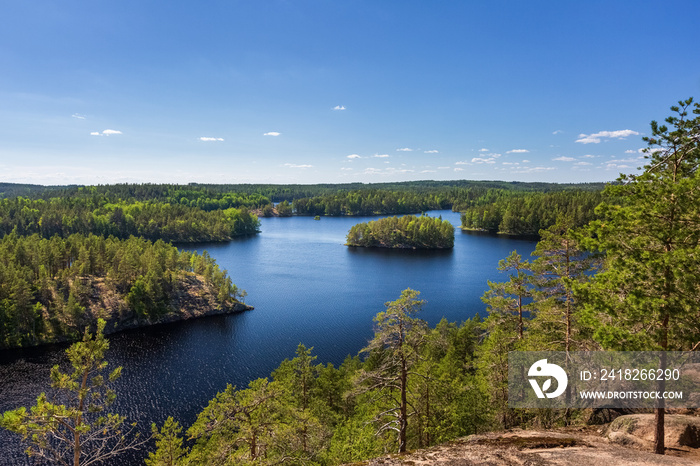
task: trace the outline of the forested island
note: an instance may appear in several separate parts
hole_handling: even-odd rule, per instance
[[[448,249],[454,247],[454,228],[447,220],[425,216],[406,215],[402,217],[389,217],[354,225],[347,234],[347,245],[357,247],[391,248],[408,249]]]

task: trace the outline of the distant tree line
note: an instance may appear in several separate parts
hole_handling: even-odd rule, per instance
[[[394,248],[432,249],[452,248],[454,244],[454,227],[447,221],[435,217],[406,215],[402,217],[389,217],[354,225],[347,234],[347,246]]]
[[[160,239],[175,242],[202,242],[225,241],[237,236],[253,234],[258,231],[259,219],[245,208],[230,208],[208,212],[196,207],[153,201],[112,201],[101,195],[90,196],[58,197],[33,200],[21,197],[0,200],[0,236],[15,231],[21,235],[39,234],[48,238],[54,235],[66,237],[72,234],[93,234],[123,238],[139,236],[152,240]]]
[[[81,187],[18,187],[12,192],[28,192],[32,200],[39,199],[61,209],[74,209],[77,214],[60,212],[60,220],[67,214],[67,225],[56,226],[60,221],[55,218],[48,219],[55,230],[98,234],[110,228],[104,226],[104,219],[93,219],[83,211],[119,207],[123,210],[132,204],[148,211],[149,221],[127,226],[123,224],[111,228],[110,234],[122,237],[132,234],[181,242],[220,241],[254,232],[257,226],[249,214],[251,210],[262,216],[289,216],[392,215],[415,214],[431,210],[450,209],[463,212],[462,228],[520,235],[536,236],[540,230],[553,225],[557,215],[564,213],[572,217],[578,227],[594,218],[593,208],[600,202],[603,184],[559,184],[461,180],[457,181],[421,181],[400,183],[292,185],[222,185],[124,184]],[[12,220],[6,219],[4,230],[11,229]],[[237,217],[234,226],[226,225],[231,217]],[[89,230],[93,224],[99,224],[100,231]],[[29,230],[29,218],[20,227]],[[68,208],[62,199],[71,199]],[[138,223],[134,213],[129,215]],[[168,212],[153,211],[155,205],[159,210]],[[121,219],[118,211],[115,219]]]
[[[572,227],[581,227],[596,219],[595,208],[602,200],[602,192],[594,191],[571,190],[547,192],[518,192],[494,190],[460,208],[462,228],[525,236],[538,236],[540,230],[547,229],[556,223],[557,217],[566,216],[573,222]]]

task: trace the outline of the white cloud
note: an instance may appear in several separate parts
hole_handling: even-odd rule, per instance
[[[553,159],[553,160],[557,161],[570,162],[575,160],[575,158],[563,156],[561,156]]]
[[[485,148],[481,148],[480,150],[479,148],[479,152],[489,152],[489,149]]]
[[[413,151],[413,149],[409,148],[398,148],[400,149],[396,149],[396,151],[407,152]]]
[[[464,171],[464,168],[457,167],[455,168],[454,169],[455,172],[459,172]]]
[[[434,170],[423,170],[419,173],[435,173],[438,171]]]
[[[530,163],[530,161],[525,159],[526,160],[522,160],[522,163]]]
[[[531,151],[524,149],[514,149],[516,150],[511,150],[506,152],[507,154],[514,153],[528,153]]]
[[[592,163],[588,162],[577,162],[573,165],[578,166],[585,166],[592,165]]]
[[[559,134],[564,132],[561,130],[555,130],[552,134],[554,135]]]
[[[72,117],[78,119],[85,120],[86,118],[85,116],[77,113],[76,113],[72,115]]]
[[[440,170],[443,170],[452,168],[453,167],[446,166],[442,166],[437,168]]]
[[[614,139],[618,139],[628,137],[634,135],[639,135],[639,133],[635,131],[631,130],[619,130],[615,131],[603,131],[596,133],[588,135],[584,134],[583,133],[579,135],[579,139],[574,142],[586,144],[593,143],[600,143],[602,138]]]
[[[617,162],[634,163],[638,163],[642,162],[644,158],[642,157],[629,158],[617,159],[614,156],[612,161],[611,159],[611,162]]]
[[[596,158],[597,156],[589,154],[581,156],[584,158]]]
[[[282,133],[272,131],[274,132],[267,132],[262,135],[266,136],[278,136]]]
[[[647,153],[653,153],[662,151],[665,149],[659,148],[639,148],[637,152],[642,154],[646,152],[645,151],[646,149]]]
[[[346,110],[346,107],[345,107],[341,105],[336,105],[338,106],[333,107],[333,110],[339,111]]]
[[[456,165],[471,165],[471,163],[469,162],[463,161],[459,161],[454,164]]]
[[[428,151],[424,151],[424,153],[431,154],[439,153],[439,151],[437,150],[426,150]]]
[[[346,158],[351,159],[357,159],[361,158],[361,156],[357,154],[351,154],[347,156],[346,157]]]
[[[625,153],[630,154],[634,154],[638,152],[639,151],[631,150],[626,150]]]
[[[379,158],[386,158],[391,157],[387,154],[376,154],[372,157]]]
[[[625,164],[619,164],[613,161],[614,162],[606,162],[605,164],[605,168],[606,170],[619,169],[629,168],[631,167]]]
[[[105,136],[116,135],[120,135],[124,134],[121,131],[109,129],[107,129],[101,132],[91,132],[90,135],[97,136]]]
[[[386,176],[391,175],[412,173],[416,170],[408,169],[399,169],[391,167],[388,167],[384,169],[372,168],[366,168],[363,173],[370,175],[379,175]]]
[[[347,167],[341,167],[341,170],[348,171],[354,170],[352,169],[354,168]]]
[[[495,159],[494,157],[484,158],[478,157],[474,157],[476,158],[472,158],[471,161],[473,163],[482,163],[491,164],[495,163]]]
[[[223,142],[224,140],[223,138],[207,137],[200,137],[199,140],[205,142]]]
[[[284,166],[286,166],[290,168],[298,168],[302,169],[311,168],[314,166],[312,165],[306,164],[300,165],[288,163],[285,163]]]
[[[547,167],[539,166],[537,167],[530,167],[517,170],[512,172],[513,173],[528,173],[539,172],[555,170],[557,168],[553,167]]]

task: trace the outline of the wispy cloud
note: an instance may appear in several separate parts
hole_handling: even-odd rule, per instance
[[[600,143],[603,138],[610,139],[619,139],[627,137],[634,135],[639,135],[639,133],[635,131],[625,129],[627,130],[607,131],[603,131],[596,133],[588,135],[582,133],[578,136],[580,137],[574,142],[586,144],[593,143]]]
[[[275,131],[271,132],[267,132],[262,135],[267,136],[275,136],[275,137],[280,135],[282,133],[278,132],[274,132]]]
[[[479,163],[494,164],[495,162],[495,158],[491,157],[487,158],[477,157],[471,159],[471,162],[474,163],[481,164]]]
[[[286,163],[283,165],[286,166],[290,168],[296,168],[303,169],[312,168],[313,166],[314,165],[304,164],[300,165],[296,164]]]
[[[363,158],[360,155],[356,154],[351,154],[347,156],[346,157],[346,158],[351,159],[356,159]]]
[[[556,130],[551,133],[554,135],[559,134],[564,132],[561,130]]]
[[[369,175],[379,175],[386,176],[400,174],[405,174],[412,173],[416,170],[410,169],[399,169],[391,167],[388,167],[383,169],[373,168],[369,168],[365,169],[363,173]]]
[[[606,162],[604,166],[605,170],[614,170],[621,169],[630,168],[630,166],[625,164],[619,164],[615,161],[611,161],[613,162]]]
[[[560,156],[560,157],[553,158],[552,160],[556,161],[571,162],[576,160],[575,158],[571,157],[564,156]]]
[[[83,115],[76,113],[72,115],[72,117],[77,119],[84,120],[87,118]]]
[[[556,170],[556,168],[554,167],[550,167],[539,166],[535,167],[532,167],[524,168],[512,171],[511,173],[535,173]]]
[[[376,154],[372,157],[379,158],[386,158],[391,157],[387,154]]]
[[[396,149],[396,151],[405,152],[410,152],[414,150],[410,148],[398,148],[400,149]]]
[[[107,129],[101,132],[91,132],[90,135],[97,136],[106,136],[116,135],[120,135],[124,134],[121,131],[109,129]]]
[[[437,150],[427,150],[423,152],[427,154],[432,154],[439,153],[439,151]]]
[[[573,165],[578,166],[588,166],[593,164],[589,162],[587,162],[579,161],[581,162],[577,162]]]
[[[454,163],[456,164],[454,165],[471,165],[471,163],[469,162],[463,161],[459,161]]]
[[[513,153],[529,153],[530,151],[526,149],[516,149],[505,152],[508,154]]]
[[[200,137],[199,140],[205,142],[223,142],[224,140],[223,138],[207,137]]]
[[[464,171],[464,168],[456,167],[453,170],[453,171],[458,172]]]
[[[481,148],[480,150],[479,148],[479,152],[489,152],[489,149],[485,148]]]
[[[350,167],[349,167],[341,167],[341,170],[346,171],[350,171],[354,169]]]
[[[333,110],[339,111],[346,110],[346,107],[341,105],[336,105],[338,106],[333,107]]]

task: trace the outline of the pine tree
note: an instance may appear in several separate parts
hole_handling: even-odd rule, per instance
[[[108,408],[114,401],[117,394],[108,386],[121,375],[121,366],[104,376],[107,364],[103,357],[110,344],[103,335],[105,320],[99,319],[95,338],[86,330],[82,341],[71,345],[66,352],[73,367],[73,373],[62,373],[57,364],[51,371],[51,385],[56,393],[55,399],[43,393],[38,397],[36,405],[28,410],[24,407],[5,412],[0,418],[0,426],[20,435],[29,446],[26,450],[29,456],[40,458],[63,465],[86,466],[112,459],[124,451],[135,450],[145,442],[132,434],[135,424],[127,425],[123,416],[109,412]]]
[[[374,337],[362,351],[374,359],[360,370],[356,380],[360,392],[372,391],[383,401],[381,410],[374,419],[378,426],[377,434],[390,430],[397,432],[398,452],[405,452],[407,447],[407,434],[409,415],[409,383],[411,378],[417,374],[414,370],[419,357],[419,352],[426,333],[426,322],[413,317],[425,302],[417,299],[419,292],[409,288],[403,291],[399,300],[385,303],[386,310],[377,314],[374,319],[376,324]]]
[[[591,224],[591,245],[606,254],[604,270],[582,291],[588,303],[587,312],[596,326],[595,338],[606,348],[621,350],[688,350],[700,346],[700,329],[697,324],[698,284],[700,280],[700,166],[700,105],[690,98],[670,108],[674,114],[665,120],[668,126],[651,121],[651,136],[643,138],[648,145],[645,151],[647,163],[639,175],[621,175],[617,183],[607,186],[604,192],[606,201],[596,208],[602,219]],[[664,405],[656,408],[655,453],[664,454]],[[688,116],[691,110],[697,117]]]

